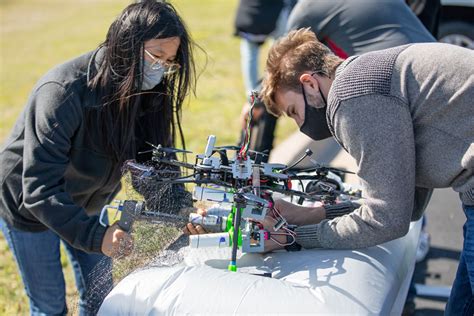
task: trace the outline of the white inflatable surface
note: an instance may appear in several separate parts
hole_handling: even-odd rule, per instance
[[[411,223],[410,232],[404,237],[378,246],[354,251],[328,250],[315,249],[296,252],[276,252],[263,255],[255,254],[243,254],[238,261],[238,273],[226,271],[230,256],[230,248],[220,249],[190,249],[183,263],[172,267],[156,267],[139,271],[128,276],[119,283],[106,298],[99,311],[99,315],[188,315],[274,314],[383,315],[400,315],[402,310],[414,268],[416,248],[422,221]],[[257,275],[256,274],[271,273],[271,278]]]

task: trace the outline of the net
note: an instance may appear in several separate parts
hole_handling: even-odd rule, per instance
[[[134,247],[132,253],[126,257],[120,255],[113,259],[106,257],[95,267],[86,279],[88,291],[79,296],[77,302],[73,303],[72,314],[88,313],[93,315],[97,313],[103,300],[117,283],[132,272],[155,266],[168,266],[179,264],[184,258],[184,248],[188,243],[188,237],[182,234],[182,229],[187,222],[190,213],[195,211],[191,193],[186,189],[186,185],[182,183],[172,183],[172,179],[186,178],[186,171],[182,171],[179,167],[167,164],[159,164],[153,161],[138,163],[134,161],[127,161],[122,170],[124,190],[127,200],[144,201],[144,206],[140,212],[131,214],[134,221],[130,232],[134,241]]]

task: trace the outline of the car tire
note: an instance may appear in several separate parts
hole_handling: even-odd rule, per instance
[[[452,21],[448,22],[440,23],[438,37],[440,42],[452,44],[464,47],[471,49],[474,49],[474,25],[467,22],[461,21]]]

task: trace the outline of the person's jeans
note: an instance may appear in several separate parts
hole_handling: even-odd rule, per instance
[[[16,260],[30,304],[30,315],[65,315],[67,311],[65,292],[65,283],[60,258],[60,237],[50,230],[42,232],[27,232],[18,230],[12,227],[0,217],[0,228]],[[79,305],[79,315],[93,314],[102,300],[112,287],[111,264],[111,259],[103,255],[97,254],[90,254],[72,247],[68,243],[63,242],[69,256],[75,276],[76,285],[80,296]],[[98,290],[91,292],[91,285]]]
[[[247,95],[248,98],[251,91],[258,86],[259,79],[259,70],[258,72],[259,64],[259,55],[260,45],[247,39],[242,38],[240,43],[241,63],[242,74]]]
[[[247,94],[247,98],[249,97],[251,91],[257,88],[261,79],[259,75],[259,54],[261,45],[245,38],[242,38],[240,44],[241,66],[245,89]],[[278,39],[286,33],[286,24],[293,5],[289,2],[285,4],[276,22],[275,29],[269,36],[273,41]]]
[[[463,230],[464,241],[456,277],[452,288],[450,297],[445,310],[445,315],[467,315],[471,316],[474,315],[474,245],[474,206],[464,206],[464,211],[466,215],[467,219],[464,225]]]

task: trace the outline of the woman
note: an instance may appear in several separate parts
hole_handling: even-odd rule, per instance
[[[131,237],[116,226],[106,228],[100,225],[97,214],[101,207],[110,201],[120,189],[121,167],[124,160],[136,158],[138,152],[146,149],[146,141],[172,147],[177,129],[184,144],[180,123],[181,106],[187,93],[195,87],[195,75],[191,39],[184,24],[171,4],[149,0],[129,5],[111,25],[105,41],[95,50],[56,67],[41,78],[34,89],[24,110],[0,154],[0,178],[2,189],[0,197],[0,227],[16,259],[30,302],[31,314],[63,314],[67,312],[64,283],[59,254],[59,240],[64,241],[73,266],[80,296],[81,314],[86,312],[85,292],[93,280],[87,278],[91,270],[105,258],[130,253]],[[105,271],[110,280],[110,268]]]

